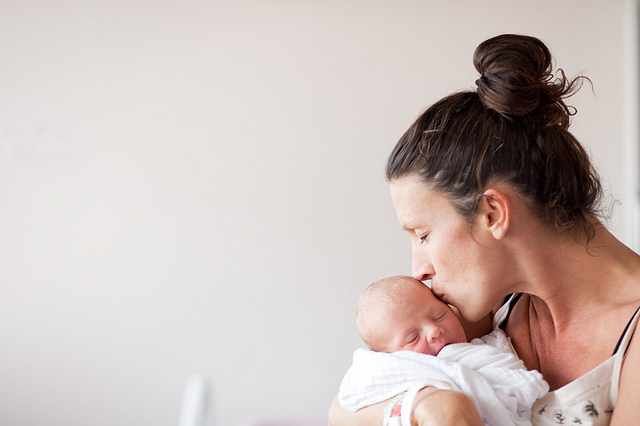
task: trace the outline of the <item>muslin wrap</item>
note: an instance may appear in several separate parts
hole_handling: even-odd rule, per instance
[[[402,404],[402,426],[410,426],[410,412],[416,392],[427,386],[460,391],[472,399],[485,425],[494,426],[531,425],[531,409],[534,401],[547,393],[549,388],[539,371],[528,371],[521,360],[516,356],[506,335],[501,330],[494,330],[489,334],[468,343],[451,344],[444,347],[436,357],[408,351],[389,353],[374,352],[367,349],[359,349],[354,352],[352,364],[340,385],[339,398],[341,405],[352,411],[386,400],[406,391],[406,395]]]

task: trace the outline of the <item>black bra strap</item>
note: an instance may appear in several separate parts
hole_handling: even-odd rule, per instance
[[[518,293],[513,296],[513,297],[509,303],[509,307],[506,315],[499,327],[502,331],[506,333],[506,328],[507,322],[515,305],[520,298],[523,294],[524,293]],[[512,296],[507,296],[507,297],[503,303],[503,304],[507,302],[508,298]]]
[[[624,337],[628,330],[636,314],[640,311],[640,307],[639,307],[629,321],[625,327],[618,341],[614,350],[613,355],[615,355],[619,349],[620,346]],[[625,354],[628,347],[628,345],[626,349],[625,350]]]
[[[499,327],[503,332],[506,332],[506,325],[515,305],[520,298],[524,293],[517,293],[513,297],[509,303],[509,307],[506,315]],[[619,349],[624,337],[628,330],[636,314],[640,311],[640,307],[639,307],[629,321],[625,327],[616,345],[613,355],[615,355]],[[507,301],[512,295],[506,297],[503,303],[507,303]]]

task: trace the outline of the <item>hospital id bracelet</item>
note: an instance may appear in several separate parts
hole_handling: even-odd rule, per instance
[[[383,416],[383,426],[401,426],[401,413],[402,403],[406,394],[406,391],[397,395],[388,405],[385,409]]]

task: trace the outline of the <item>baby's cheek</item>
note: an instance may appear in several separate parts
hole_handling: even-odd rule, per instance
[[[421,343],[414,348],[412,349],[415,353],[416,352],[428,355],[433,355],[432,351],[430,349],[424,340],[422,340]]]

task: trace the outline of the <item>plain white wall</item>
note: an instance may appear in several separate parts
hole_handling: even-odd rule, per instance
[[[216,425],[233,425],[252,417],[323,415],[359,342],[353,322],[355,304],[364,287],[379,277],[410,272],[410,248],[396,221],[383,176],[384,161],[395,141],[425,107],[451,91],[473,87],[472,51],[480,41],[505,31],[535,35],[548,42],[559,63],[570,76],[582,71],[594,81],[595,95],[586,87],[576,99],[575,134],[589,147],[612,195],[624,203],[623,138],[623,1],[453,1],[175,1],[4,1],[0,3],[0,425],[176,425],[187,376],[203,372],[213,381]],[[623,211],[617,207],[610,227],[624,239]]]

